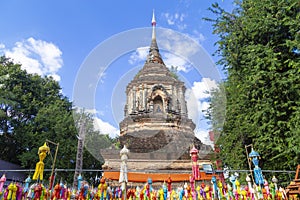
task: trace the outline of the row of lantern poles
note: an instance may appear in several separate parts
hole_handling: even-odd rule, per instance
[[[264,180],[261,168],[259,166],[259,162],[260,156],[258,152],[254,151],[252,144],[251,145],[245,146],[247,156],[247,160],[249,165],[249,169],[251,173],[251,179],[248,175],[246,179],[246,180],[248,184],[249,188],[251,188],[251,180],[252,178],[252,182],[258,185],[263,187],[264,183]],[[127,164],[129,151],[126,147],[125,144],[123,148],[120,152],[121,162],[120,170],[119,183],[121,183],[121,187],[124,192],[125,198],[126,196],[126,189],[128,181],[127,172]],[[199,180],[200,177],[198,161],[198,153],[199,151],[194,147],[190,150],[190,154],[192,163],[192,174],[190,178],[191,188],[193,196],[193,199],[196,199],[195,192],[195,180]],[[278,190],[277,185],[278,180],[277,180],[275,176],[272,178],[272,182],[274,182],[275,188],[275,190]],[[230,182],[236,181],[235,180],[237,176],[236,175],[232,175],[229,179],[230,179]],[[212,178],[212,182],[214,183],[216,182],[216,178],[214,175]],[[251,146],[251,151],[249,154],[247,148]],[[251,168],[251,162],[252,162],[254,166],[253,171]],[[214,188],[214,191],[217,191],[217,188]],[[216,184],[213,185],[216,186]]]
[[[259,166],[259,162],[260,156],[258,152],[254,151],[252,145],[247,145],[249,146],[245,146],[247,155],[247,158],[249,166],[251,178],[248,175],[246,180],[249,185],[251,181],[257,185],[262,186],[264,185],[264,180],[261,168]],[[54,169],[58,148],[59,144],[47,140],[43,146],[39,147],[38,152],[39,157],[39,161],[36,165],[35,171],[33,176],[33,180],[42,181],[43,179],[44,164],[43,161],[48,153],[50,155],[50,149],[47,143],[51,143],[56,145],[56,149],[50,179],[49,189],[51,190],[53,185],[54,179]],[[127,164],[129,153],[129,151],[124,144],[123,150],[122,148],[120,152],[121,161],[120,170],[119,183],[121,184],[121,188],[125,197],[126,197],[126,190],[128,181],[127,172],[128,172],[127,168]],[[194,147],[190,150],[190,154],[192,163],[192,174],[190,177],[190,179],[192,194],[195,195],[195,180],[199,180],[200,177],[198,161],[198,150]],[[276,189],[277,187],[277,180],[274,176],[272,180],[275,184]],[[216,182],[216,177],[213,176],[212,181],[213,183]],[[247,148],[251,147],[251,151],[249,154]],[[251,168],[251,161],[254,166],[253,171]],[[230,182],[232,182],[233,176],[229,177]],[[82,178],[79,176],[78,181]],[[193,199],[197,198],[193,195]],[[215,190],[216,192],[216,187]]]

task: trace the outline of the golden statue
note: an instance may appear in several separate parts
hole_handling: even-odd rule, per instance
[[[50,153],[50,148],[48,147],[46,141],[43,146],[39,147],[38,152],[39,157],[39,161],[36,165],[35,172],[32,179],[35,180],[43,180],[44,163],[43,160],[45,159],[46,155]]]

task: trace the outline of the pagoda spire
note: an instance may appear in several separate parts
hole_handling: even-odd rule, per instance
[[[152,22],[151,20],[152,28],[152,38],[150,47],[149,52],[149,56],[148,54],[147,61],[145,62],[156,63],[164,64],[160,54],[159,53],[159,49],[156,40],[156,23],[154,10],[153,9]]]
[[[152,26],[152,39],[150,48],[150,52],[153,48],[154,49],[158,51],[158,46],[156,40],[156,24],[155,13],[153,9],[152,22],[151,21]]]

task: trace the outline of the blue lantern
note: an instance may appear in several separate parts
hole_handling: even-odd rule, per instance
[[[254,170],[253,168],[255,182],[258,186],[259,185],[263,186],[264,182],[264,180],[263,175],[261,169],[258,165],[259,165],[259,161],[260,157],[259,153],[253,150],[253,147],[250,153],[249,152],[249,157],[252,162],[254,165]]]

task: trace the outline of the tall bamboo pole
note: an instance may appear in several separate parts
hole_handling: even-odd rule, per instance
[[[57,157],[58,150],[59,146],[59,143],[56,143],[51,141],[47,139],[46,142],[56,145],[56,148],[54,157],[52,165],[51,175],[50,176],[49,191],[51,191],[54,183],[54,179],[53,175],[54,177],[55,165]]]
[[[253,148],[253,145],[251,144],[249,145],[245,145],[247,160],[250,172],[251,178],[253,183],[256,183],[254,182],[253,173],[251,167],[251,163],[249,157],[248,149],[246,149],[250,147]]]
[[[78,184],[78,180],[77,180],[79,175],[80,175],[82,171],[83,157],[83,152],[85,136],[85,122],[84,122],[81,117],[79,124],[80,123],[79,135],[77,136],[78,140],[77,152],[76,159],[76,163],[74,176],[73,181],[73,187],[76,188],[77,188]]]

